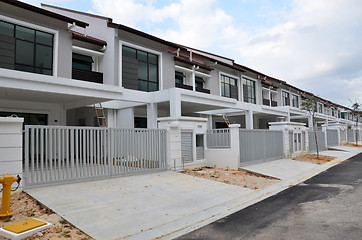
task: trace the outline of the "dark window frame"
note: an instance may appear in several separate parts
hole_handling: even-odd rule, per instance
[[[247,78],[243,78],[243,83],[244,89],[246,86],[248,94],[247,95],[247,102],[250,103],[256,104],[256,82],[253,80]],[[252,93],[250,97],[249,90],[250,90],[251,94]]]
[[[175,83],[180,84],[184,84],[185,82],[186,77],[184,73],[179,71],[175,71]],[[182,76],[182,80],[181,78]]]
[[[292,94],[292,106],[296,108],[299,108],[299,96],[294,94]]]
[[[1,20],[0,21],[13,26],[13,32],[11,37],[13,37],[15,41],[14,58],[14,70],[39,74],[48,75],[52,76],[54,71],[53,72],[54,56],[54,34],[21,25]],[[17,62],[16,60],[18,45],[21,42],[29,43],[33,45],[33,60],[32,58],[33,63],[31,64],[26,64]],[[37,51],[41,51],[36,49],[41,46],[52,49],[51,50],[51,60],[50,67],[39,67],[37,64]],[[32,40],[25,39],[18,37],[17,36],[17,28],[22,28],[29,29],[32,31],[34,31],[34,35]],[[51,36],[51,45],[40,42],[37,38],[38,35],[37,32],[46,34]],[[21,69],[21,67],[30,68],[32,69],[31,72],[29,68],[29,70]],[[50,74],[44,73],[44,69],[46,71],[50,71]]]
[[[290,106],[290,93],[286,91],[282,91],[282,102],[283,106]]]
[[[132,47],[126,45],[122,45],[122,56],[124,56],[124,48],[128,48],[136,51],[135,55],[136,54],[135,58],[138,62],[145,63],[146,63],[147,67],[147,80],[143,79],[140,79],[138,75],[137,77],[138,83],[138,90],[141,91],[145,91],[145,90],[142,90],[141,86],[142,83],[146,83],[146,87],[146,92],[158,91],[160,88],[160,81],[159,76],[160,78],[159,67],[159,55],[142,50]],[[155,66],[157,70],[156,75],[156,82],[150,80],[150,65]],[[146,53],[147,59],[146,61],[142,59],[141,58],[139,53]],[[156,63],[151,62],[149,55],[157,57],[156,58]],[[151,89],[150,86],[152,84],[156,84],[156,90]],[[137,71],[139,71],[139,69],[137,66]],[[125,56],[129,58],[131,57],[127,56]]]
[[[221,93],[221,96],[225,97],[232,98],[231,95],[231,86],[233,86],[238,87],[237,82],[237,78],[232,77],[222,74],[220,74]],[[233,80],[235,84],[231,84],[230,80]],[[228,93],[227,95],[227,90],[225,89],[228,89]],[[228,82],[226,81],[227,79],[228,81]]]
[[[73,51],[72,56],[72,68],[79,69],[83,70],[92,71],[92,68],[94,61],[92,56],[84,55],[85,54],[74,53]],[[80,68],[76,66],[74,66],[74,63],[83,64],[81,65],[89,67],[89,69]],[[82,57],[87,57],[82,59],[81,59]],[[88,60],[85,59],[88,58]]]
[[[205,82],[203,78],[198,76],[195,76],[195,87],[197,88],[204,89],[204,82]]]

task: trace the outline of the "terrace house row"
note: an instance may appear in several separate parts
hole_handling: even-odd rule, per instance
[[[292,121],[311,125],[311,119],[301,107],[301,101],[312,94],[295,87],[285,82],[239,64],[232,59],[167,41],[129,27],[115,23],[109,18],[43,4],[41,9],[18,1],[2,0],[0,6],[0,116],[8,116],[13,114],[25,118],[25,124],[42,125],[98,126],[93,105],[102,101],[109,127],[124,128],[166,128],[170,126],[179,126],[184,135],[197,146],[205,144],[203,133],[208,129],[227,127],[222,115],[226,115],[230,122],[240,124],[243,129],[269,129],[269,122]],[[319,97],[317,120],[319,126],[338,125],[347,128],[353,127],[351,110]]]

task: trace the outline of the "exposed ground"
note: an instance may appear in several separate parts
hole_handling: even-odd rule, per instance
[[[11,201],[11,209],[14,213],[13,217],[9,219],[0,219],[0,227],[28,219],[32,217],[45,221],[49,222],[53,224],[50,228],[44,230],[25,239],[28,240],[33,240],[64,239],[87,240],[93,239],[79,230],[73,226],[56,214],[51,210],[46,208],[41,205],[34,199],[25,193],[23,192],[16,192],[12,194]],[[0,240],[4,240],[8,238],[0,236]],[[0,196],[0,203],[2,199]]]
[[[202,167],[204,168],[200,168],[190,169],[183,173],[186,174],[197,177],[200,177],[229,184],[235,185],[247,188],[254,190],[261,189],[267,187],[280,181],[279,179],[274,178],[258,174],[256,174],[243,170],[229,170],[214,168]]]
[[[359,145],[354,144],[350,143],[345,143],[341,145],[351,147],[357,147],[362,148],[362,145],[359,144]]]
[[[316,154],[304,154],[306,155],[301,155],[294,158],[293,159],[293,160],[302,161],[310,162],[316,164],[323,164],[331,161],[335,159],[335,157],[320,155],[319,154],[319,159]]]

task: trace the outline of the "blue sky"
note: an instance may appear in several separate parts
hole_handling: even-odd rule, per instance
[[[233,59],[239,63],[269,75],[286,81],[295,86],[314,93],[322,97],[343,105],[350,106],[350,100],[362,102],[362,46],[361,42],[362,30],[362,1],[358,0],[206,0],[175,0],[169,1],[161,0],[28,0],[24,2],[39,6],[41,1],[48,4],[102,15],[113,18],[114,22],[121,23],[160,37],[164,39],[224,56]]]

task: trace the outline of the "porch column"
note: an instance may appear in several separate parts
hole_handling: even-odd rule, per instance
[[[289,122],[291,121],[290,115],[290,111],[288,110],[287,116],[287,120],[286,118],[287,122]]]
[[[192,74],[191,79],[192,77],[192,83],[193,91],[195,91],[195,66],[193,66],[192,69]]]
[[[246,121],[246,129],[252,129],[254,128],[253,117],[253,111],[251,110],[250,110],[246,111],[245,119]]]
[[[120,109],[116,110],[116,127],[119,128],[134,128],[134,109],[132,108],[127,108],[123,109]]]
[[[309,116],[308,119],[308,126],[309,130],[312,130],[313,126],[313,121],[312,116]]]
[[[212,126],[213,124],[212,115],[208,115],[207,129],[212,129],[213,127]]]
[[[147,128],[152,129],[156,129],[157,127],[157,116],[158,118],[157,109],[157,103],[151,103],[147,104]]]
[[[178,118],[181,117],[181,97],[179,91],[178,93],[175,89],[172,91],[170,91],[170,117]]]
[[[1,154],[0,163],[0,176],[4,176],[5,174],[9,174],[13,176],[20,175],[22,178],[23,168],[22,160],[23,138],[22,130],[24,118],[0,117],[0,156]],[[20,185],[23,185],[23,180]],[[28,139],[25,140],[28,141]]]

